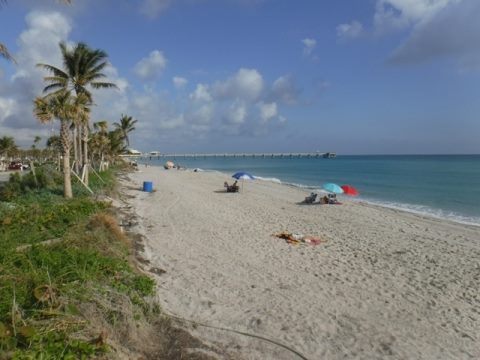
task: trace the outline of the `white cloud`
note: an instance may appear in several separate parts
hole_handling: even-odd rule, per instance
[[[444,0],[411,2],[409,1],[391,0],[399,11],[396,17],[412,24],[411,32],[407,39],[389,56],[389,62],[399,64],[416,63],[433,60],[437,58],[447,57],[457,60],[460,70],[470,70],[480,68],[480,44],[477,39],[480,32],[480,22],[478,18],[480,11],[480,0]]]
[[[180,127],[184,125],[185,122],[183,114],[178,114],[177,116],[169,118],[167,118],[163,120],[159,123],[159,128],[164,130],[167,129],[175,129]]]
[[[10,116],[14,113],[16,109],[15,109],[17,104],[15,100],[11,98],[4,98],[0,97],[0,124],[2,123],[4,119],[8,118]]]
[[[26,17],[27,28],[21,33],[17,41],[19,49],[15,56],[17,63],[14,73],[9,80],[5,79],[0,88],[0,133],[13,133],[21,146],[31,143],[36,135],[44,137],[49,136],[53,125],[46,126],[39,124],[32,114],[32,102],[35,97],[41,95],[46,84],[43,79],[48,73],[44,70],[36,67],[37,62],[62,67],[62,61],[59,41],[66,41],[71,30],[71,20],[58,12],[48,12],[32,11]],[[107,80],[116,84],[120,90],[93,90],[95,104],[92,108],[92,122],[96,119],[105,119],[116,121],[120,114],[128,110],[128,98],[127,94],[128,81],[120,77],[116,69],[109,65],[103,71],[107,76]]]
[[[45,63],[57,66],[61,65],[61,56],[58,44],[67,38],[71,28],[68,18],[57,12],[50,12],[32,11],[26,17],[27,29],[20,34],[18,41],[19,51],[14,55],[17,62],[14,73],[10,80],[2,81],[2,87],[0,87],[0,101],[2,108],[0,119],[0,129],[2,133],[6,133],[8,129],[22,135],[22,139],[28,138],[28,134],[32,134],[32,138],[42,132],[41,127],[32,114],[32,101],[36,96],[41,95],[45,84],[42,78],[48,74],[36,67],[37,63]]]
[[[178,89],[184,88],[187,85],[188,81],[186,78],[182,77],[175,76],[172,80],[173,83],[175,88]]]
[[[190,94],[190,99],[191,99],[196,102],[209,102],[213,100],[213,99],[209,91],[209,89],[207,85],[201,84],[197,84],[197,86],[194,92]]]
[[[140,13],[150,18],[154,18],[156,17],[164,11],[169,8],[172,3],[172,0],[143,0],[143,1],[140,7]]]
[[[272,98],[285,104],[293,105],[293,104],[297,103],[299,95],[299,91],[297,89],[291,76],[282,76],[277,78],[272,85]]]
[[[231,104],[226,112],[225,117],[226,121],[231,124],[236,125],[240,125],[244,123],[246,119],[248,111],[247,109],[247,105],[242,101],[237,100]]]
[[[61,66],[61,61],[59,45],[60,41],[64,41],[67,37],[71,30],[70,21],[63,15],[57,12],[49,12],[33,11],[26,16],[27,29],[21,33],[19,40],[20,51],[15,57],[18,63],[18,72],[25,71],[31,74],[37,63],[45,63],[57,66]]]
[[[248,101],[254,101],[259,98],[262,93],[264,86],[263,76],[255,69],[251,69],[241,68],[236,74],[225,81],[215,83],[213,87],[215,96],[219,98],[239,98]]]
[[[211,123],[214,118],[214,108],[213,104],[203,104],[197,109],[188,117],[190,122],[194,124],[199,124],[206,125]]]
[[[274,117],[278,115],[277,103],[269,103],[259,102],[257,105],[258,108],[260,113],[260,119],[262,123],[266,123],[267,122]]]
[[[104,120],[108,120],[112,122],[119,120],[121,114],[129,113],[130,109],[130,101],[128,92],[129,88],[129,84],[128,80],[120,76],[117,69],[111,65],[107,65],[104,69],[103,72],[106,76],[107,81],[113,83],[117,86],[117,89],[105,89],[93,90],[93,93],[95,105],[92,109],[92,121]]]
[[[279,77],[271,84],[266,84],[262,75],[258,70],[250,68],[241,68],[224,77],[215,81],[197,84],[194,91],[187,97],[179,99],[177,94],[173,95],[154,86],[132,87],[113,65],[109,65],[103,70],[107,81],[115,83],[119,89],[93,90],[95,104],[92,108],[91,121],[107,120],[111,123],[119,120],[121,114],[128,114],[139,120],[131,137],[132,147],[144,150],[157,147],[160,141],[166,147],[190,146],[200,140],[207,141],[215,136],[238,135],[249,137],[266,134],[270,131],[276,129],[274,118],[280,123],[286,119],[280,114],[279,104],[293,104],[297,95],[292,78],[288,76]],[[3,78],[0,90],[0,134],[15,134],[15,138],[24,146],[30,146],[36,134],[45,138],[50,135],[53,125],[43,126],[32,116],[32,99],[36,96],[40,95],[45,84],[42,78],[48,74],[35,66],[38,61],[62,67],[60,48],[57,44],[61,41],[67,41],[71,28],[71,22],[67,17],[55,12],[32,12],[27,17],[27,27],[18,38],[19,50],[15,57],[18,62],[13,75],[8,79]],[[166,67],[166,59],[160,51],[156,50],[137,64],[135,74],[145,79],[159,76]],[[171,79],[175,88],[187,87],[188,80],[180,76],[176,76]]]
[[[165,134],[163,130],[172,130],[184,128],[185,120],[184,115],[180,112],[176,112],[174,105],[167,92],[162,92],[148,91],[131,95],[131,104],[129,105],[128,114],[139,120],[137,129],[132,136],[135,139],[140,139],[143,145],[146,139],[152,139],[159,138]]]
[[[411,25],[428,21],[436,15],[440,11],[449,5],[461,2],[463,0],[377,0],[374,18],[374,22],[376,30],[381,33],[394,29],[404,28]]]
[[[303,53],[308,56],[309,55],[311,54],[316,46],[317,42],[315,39],[310,38],[306,38],[302,40],[302,42],[304,45]]]
[[[364,31],[363,26],[360,22],[356,21],[352,21],[351,23],[347,23],[343,24],[337,26],[337,37],[341,39],[352,39],[357,38],[362,35]]]
[[[265,135],[272,126],[272,119],[277,118],[279,123],[286,121],[284,117],[280,118],[276,98],[285,103],[292,103],[296,93],[293,84],[293,80],[288,76],[280,77],[270,86],[271,90],[266,91],[263,77],[257,70],[242,68],[224,80],[217,81],[212,84],[198,84],[189,97],[190,101],[187,117],[189,124],[195,124],[191,127],[191,131],[199,131],[203,133],[219,133],[227,135],[241,135],[250,136]]]
[[[163,53],[157,50],[155,50],[150,53],[148,57],[142,59],[135,65],[134,72],[140,79],[145,80],[152,80],[158,78],[162,73],[166,67],[167,63],[167,60],[163,54]]]

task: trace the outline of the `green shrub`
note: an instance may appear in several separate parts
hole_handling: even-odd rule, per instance
[[[129,242],[118,227],[118,221],[108,211],[109,204],[94,201],[89,196],[80,196],[66,201],[59,190],[54,168],[38,167],[36,181],[33,175],[15,173],[1,191],[2,196],[8,196],[11,202],[0,204],[0,360],[4,357],[16,359],[87,359],[95,357],[108,350],[102,341],[95,343],[76,339],[80,333],[83,338],[91,338],[92,332],[88,324],[80,315],[81,303],[86,302],[102,307],[102,303],[96,303],[99,294],[118,294],[129,299],[134,308],[136,320],[142,315],[157,314],[159,310],[148,303],[145,297],[155,293],[155,281],[135,271],[129,263]],[[90,184],[97,192],[112,188],[115,181],[112,171],[101,174],[104,181],[97,179]],[[107,306],[101,311],[108,322],[108,313],[113,314],[116,310]],[[44,243],[47,239],[55,242]]]
[[[0,201],[11,201],[17,197],[28,192],[51,188],[54,188],[59,185],[63,184],[63,176],[59,171],[58,172],[52,164],[46,164],[48,165],[43,165],[35,169],[35,176],[32,171],[24,173],[16,172],[11,174],[8,182],[4,184],[0,187]]]

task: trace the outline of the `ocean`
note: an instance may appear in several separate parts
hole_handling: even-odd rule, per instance
[[[200,157],[192,158],[179,156],[170,158],[158,157],[148,158],[138,162],[161,166],[169,159],[180,166],[201,171],[217,171],[225,173],[226,181],[236,171],[245,171],[251,173],[260,181],[272,181],[305,189],[306,195],[311,191],[321,191],[322,184],[332,182],[341,185],[348,184],[353,186],[360,192],[360,196],[351,199],[357,201],[362,201],[425,215],[448,219],[467,224],[480,225],[480,155],[371,155],[367,156],[338,156],[334,159],[285,157],[281,158],[263,157]]]

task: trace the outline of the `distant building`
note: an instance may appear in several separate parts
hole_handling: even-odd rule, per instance
[[[140,151],[133,149],[130,148],[126,150],[126,153],[129,155],[142,155],[142,153]]]
[[[158,151],[151,151],[149,154],[152,156],[159,156],[161,153]]]

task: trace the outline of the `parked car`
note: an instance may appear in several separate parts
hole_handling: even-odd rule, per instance
[[[21,162],[17,162],[13,161],[15,162],[11,162],[8,167],[8,170],[23,170],[24,168],[23,169],[23,164]]]

